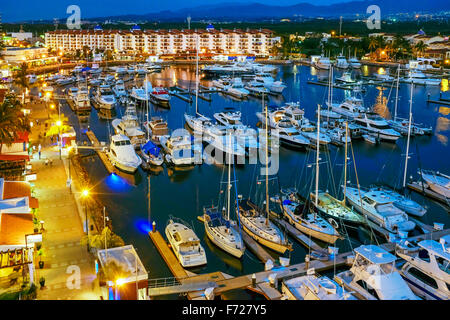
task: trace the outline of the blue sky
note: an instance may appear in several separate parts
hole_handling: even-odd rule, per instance
[[[173,10],[207,4],[214,4],[227,2],[242,3],[256,2],[265,4],[288,5],[304,2],[306,2],[318,5],[325,4],[330,4],[349,1],[350,0],[247,0],[188,0],[161,0],[157,1],[145,0],[136,0],[132,1],[118,0],[21,0],[17,1],[9,0],[0,0],[0,10],[3,22],[14,22],[22,20],[26,20],[51,19],[56,17],[62,18],[67,16],[66,11],[67,7],[72,4],[80,6],[82,18],[126,14],[142,14],[152,12],[157,12],[163,10]]]

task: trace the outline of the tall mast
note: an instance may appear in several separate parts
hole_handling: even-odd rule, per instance
[[[227,187],[228,191],[227,198],[227,219],[229,222],[230,218],[230,202],[231,184],[230,182],[231,178],[231,152],[229,152],[228,161],[228,182]],[[230,129],[229,140],[229,145],[231,148],[231,131]]]
[[[197,32],[196,39],[196,101],[195,99],[196,114],[197,116],[198,104],[198,90],[199,86],[198,71],[198,64],[199,58],[198,53],[199,47],[198,38],[198,34]]]
[[[266,110],[266,146],[265,150],[266,166],[266,215],[266,222],[265,220],[266,225],[268,225],[269,213],[269,202],[268,183],[268,109],[267,104],[265,108]],[[262,95],[262,102],[264,106],[264,92]]]
[[[344,175],[344,198],[343,202],[345,205],[346,197],[346,193],[347,169],[347,153],[348,147],[347,149],[348,137],[348,121],[346,121],[346,127],[345,125],[346,130],[345,135],[345,158]]]
[[[150,189],[150,174],[147,175],[148,185],[148,196],[147,194],[148,200],[148,221],[151,226],[151,206]]]
[[[399,84],[400,68],[400,64],[398,67],[397,73],[397,77],[396,94],[395,104],[394,117],[394,123],[396,120],[397,115],[398,99]]]
[[[320,139],[319,141],[320,135],[320,107],[318,104],[318,111],[317,130],[317,141],[316,146],[317,150],[316,155],[316,176],[315,199],[315,205],[317,208],[318,204],[318,193],[319,173],[319,157]],[[314,215],[316,215],[315,212],[316,212],[314,209]]]
[[[409,154],[410,134],[411,130],[412,114],[412,102],[413,88],[413,84],[411,81],[410,100],[410,108],[409,115],[408,132],[407,145],[405,157],[405,164],[403,182],[403,188],[405,188],[406,183],[407,167]]]

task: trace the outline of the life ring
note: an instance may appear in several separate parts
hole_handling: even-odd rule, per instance
[[[329,218],[328,221],[335,229],[339,228],[339,227],[338,223],[332,218]]]

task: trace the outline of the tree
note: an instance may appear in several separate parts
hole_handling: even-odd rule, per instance
[[[22,89],[22,91],[29,88],[29,81],[27,77],[28,73],[28,67],[27,63],[23,62],[20,66],[20,68],[15,72],[14,77],[14,83]]]
[[[107,248],[119,247],[124,245],[124,243],[123,239],[119,236],[115,234],[107,227],[105,227],[100,234],[95,234],[87,236],[85,236],[82,240],[82,245],[86,245],[88,241],[88,237],[89,239],[89,246],[92,248],[100,249],[104,249],[105,247],[105,237],[106,239]]]
[[[416,56],[420,56],[419,55],[423,56],[423,55],[426,50],[428,46],[428,45],[423,42],[424,41],[419,41],[414,47],[414,51]]]
[[[19,134],[25,132],[30,132],[29,118],[25,116],[21,110],[21,103],[17,99],[15,95],[7,95],[4,100],[0,105],[0,152],[1,154],[3,145],[9,146],[15,141],[19,138]]]

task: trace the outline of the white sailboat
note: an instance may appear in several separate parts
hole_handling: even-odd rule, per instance
[[[204,208],[204,223],[205,231],[209,239],[217,246],[223,250],[236,257],[241,258],[245,251],[245,247],[240,232],[238,231],[236,222],[230,219],[230,213],[231,205],[230,201],[231,195],[231,155],[228,156],[228,173],[227,196],[227,205],[226,210],[227,214],[224,218],[224,213],[217,207]],[[231,141],[231,135],[229,137]]]

